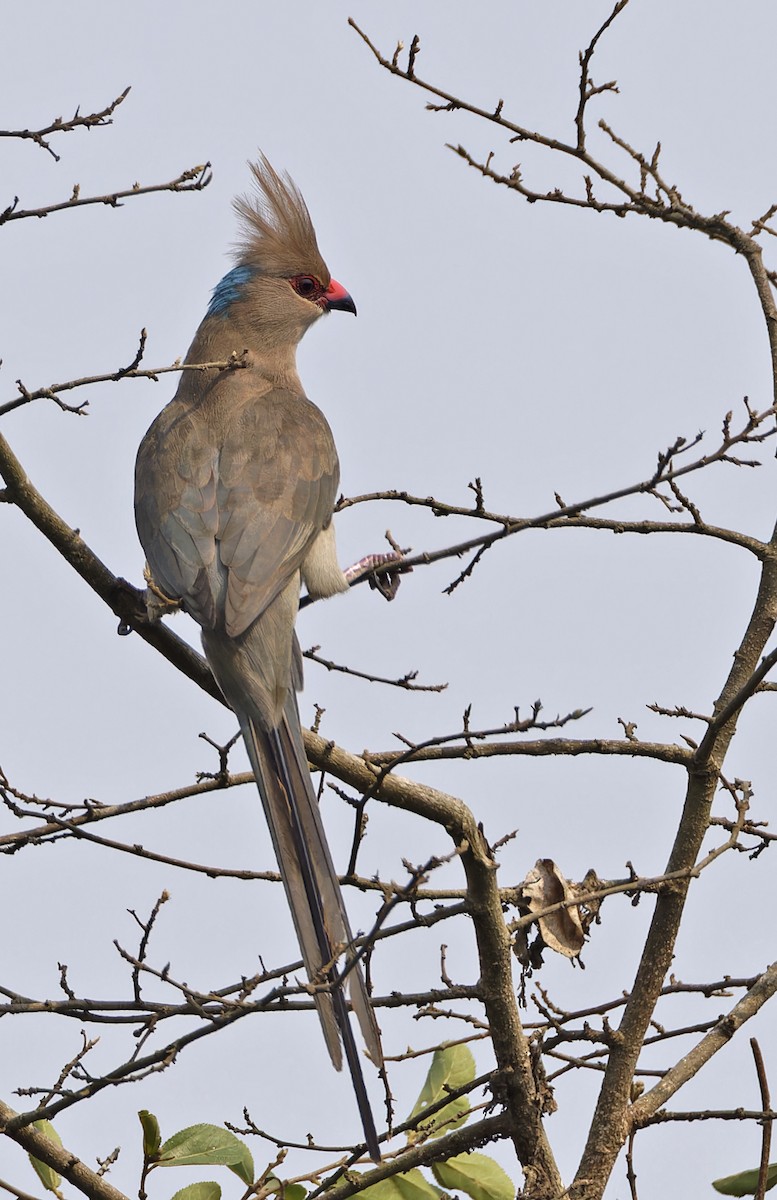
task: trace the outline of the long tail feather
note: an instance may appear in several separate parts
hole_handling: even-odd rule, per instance
[[[342,985],[338,981],[336,961],[344,953],[352,956],[352,935],[327,843],[303,748],[295,697],[290,693],[280,726],[267,732],[257,721],[237,713],[262,800],[305,965],[312,983],[323,985],[313,993],[329,1053],[337,1070],[342,1068],[341,1038],[351,1076],[369,1153],[376,1162],[380,1157],[377,1136]],[[383,1066],[380,1036],[361,970],[357,963],[348,973],[353,1006],[371,1057],[377,1067]]]

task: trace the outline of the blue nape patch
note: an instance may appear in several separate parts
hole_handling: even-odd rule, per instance
[[[242,287],[255,273],[255,268],[243,265],[235,267],[226,274],[214,288],[209,306],[207,310],[207,316],[222,315],[227,312],[232,303],[240,297]]]

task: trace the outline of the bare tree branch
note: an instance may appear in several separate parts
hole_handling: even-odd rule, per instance
[[[44,1133],[28,1125],[19,1125],[17,1113],[0,1100],[0,1127],[5,1135],[9,1137],[26,1151],[61,1175],[77,1189],[92,1200],[129,1200],[126,1196],[101,1176],[92,1171],[72,1153]]]
[[[76,183],[69,199],[34,209],[20,209],[18,196],[0,212],[0,226],[9,222],[33,217],[42,218],[57,212],[93,205],[101,205],[114,208],[122,206],[122,202],[139,196],[162,192],[197,192],[208,186],[212,178],[209,162],[185,170],[175,178],[165,183],[148,185],[133,184],[131,187],[96,196],[80,197],[80,186]]]
[[[60,156],[55,153],[47,139],[50,135],[71,132],[79,128],[89,129],[111,125],[114,112],[126,98],[132,88],[127,87],[108,105],[102,110],[86,115],[81,115],[79,107],[71,119],[64,120],[58,116],[49,125],[34,131],[29,129],[10,131],[0,129],[0,138],[9,138],[33,141],[50,154],[56,161],[60,161]]]

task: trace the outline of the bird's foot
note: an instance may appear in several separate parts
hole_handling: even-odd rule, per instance
[[[155,621],[169,613],[179,611],[181,607],[181,599],[168,597],[154,581],[149,567],[146,562],[143,572],[143,576],[147,586],[144,596],[144,600],[149,621]]]
[[[390,551],[366,556],[345,570],[344,575],[349,585],[365,576],[369,576],[368,582],[370,587],[378,590],[388,600],[393,600],[399,587],[401,576],[403,555],[401,551]],[[377,573],[378,568],[391,568]]]

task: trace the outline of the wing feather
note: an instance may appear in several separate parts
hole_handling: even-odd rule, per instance
[[[282,389],[257,388],[248,371],[218,377],[199,405],[185,412],[174,402],[158,416],[140,447],[136,472],[138,530],[154,579],[166,594],[179,599],[204,628],[224,627],[229,636],[239,637],[282,591],[299,568],[309,547],[330,519],[339,483],[339,466],[331,432],[322,413],[304,397]],[[230,415],[226,423],[222,416],[226,404]]]

